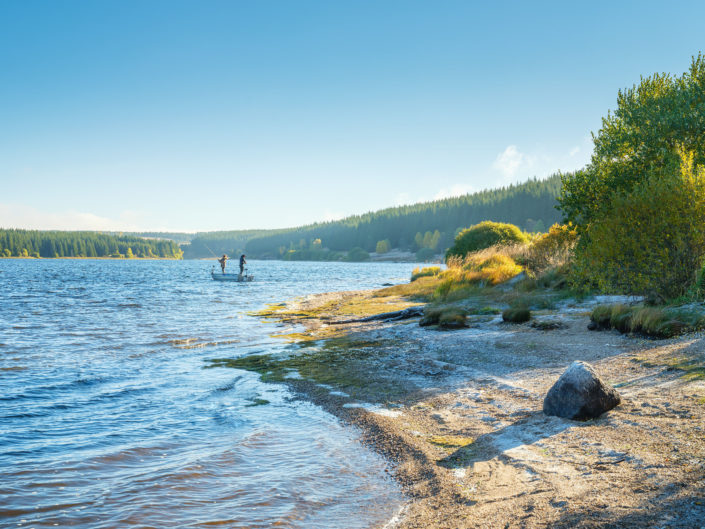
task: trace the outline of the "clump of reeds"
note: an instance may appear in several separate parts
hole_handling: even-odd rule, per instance
[[[409,281],[413,282],[420,278],[425,277],[433,277],[439,275],[441,272],[441,268],[437,266],[433,267],[427,267],[421,268],[417,267],[412,271],[411,280]]]
[[[513,306],[515,307],[510,307],[503,311],[502,316],[504,322],[513,323],[523,323],[529,321],[531,318],[531,313],[529,308],[525,306]]]
[[[437,325],[441,328],[448,329],[454,329],[466,327],[467,310],[454,306],[438,306],[434,307],[428,307],[425,311],[424,316],[418,324],[424,326]]]
[[[653,307],[641,305],[631,306],[620,304],[614,305],[601,305],[594,308],[590,317],[596,329],[615,329],[622,333],[637,333],[656,338],[669,338],[683,333],[705,328],[705,316],[697,311],[681,309],[673,307]]]

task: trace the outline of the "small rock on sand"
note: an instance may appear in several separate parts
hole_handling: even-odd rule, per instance
[[[602,381],[591,366],[584,362],[576,361],[566,370],[548,392],[543,402],[543,410],[546,415],[552,415],[575,420],[584,420],[595,418],[618,405],[621,400],[617,390]]]

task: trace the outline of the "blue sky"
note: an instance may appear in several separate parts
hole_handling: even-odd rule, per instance
[[[321,1],[64,1],[2,0],[0,8],[0,226],[48,229],[163,230],[183,231],[285,227],[504,185],[583,166],[591,153],[590,133],[599,129],[601,116],[615,106],[617,91],[654,72],[682,73],[704,45],[705,2],[619,2]]]

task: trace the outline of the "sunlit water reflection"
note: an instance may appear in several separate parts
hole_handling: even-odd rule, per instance
[[[261,383],[254,374],[225,368],[204,369],[205,359],[253,354],[283,349],[287,345],[269,336],[276,328],[246,314],[267,304],[315,292],[377,287],[384,283],[406,281],[414,265],[262,262],[249,264],[258,281],[246,284],[216,283],[209,278],[210,262],[63,260],[5,260],[0,260],[0,527],[66,526],[99,528],[133,526],[147,527],[188,526],[327,528],[375,527],[393,515],[403,500],[398,490],[386,476],[384,461],[359,444],[357,434],[312,404],[293,398],[284,387]]]

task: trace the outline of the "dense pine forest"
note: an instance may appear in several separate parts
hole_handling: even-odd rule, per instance
[[[109,232],[113,235],[124,235],[152,239],[162,239],[171,240],[179,244],[189,243],[195,235],[194,233],[178,232],[121,232],[123,233]]]
[[[243,252],[252,258],[297,259],[319,260],[341,258],[353,249],[382,253],[394,249],[416,252],[421,259],[441,253],[451,245],[456,234],[461,230],[484,220],[489,220],[513,223],[529,231],[543,231],[562,217],[555,207],[561,187],[560,175],[555,175],[543,180],[533,179],[521,184],[430,202],[391,208],[330,222],[278,230],[223,231],[197,234],[184,249],[184,257],[189,258],[211,257],[215,254],[235,254]]]
[[[261,237],[271,234],[287,231],[289,230],[241,230],[239,231],[226,231],[204,232],[196,233],[189,245],[182,246],[184,253],[184,258],[202,258],[211,257],[225,253],[232,255],[243,252],[248,241],[254,238]]]
[[[0,257],[43,257],[48,258],[71,257],[153,258],[182,259],[182,252],[178,245],[173,240],[153,240],[130,236],[111,235],[93,232],[84,232],[46,231],[11,229],[0,229]]]

